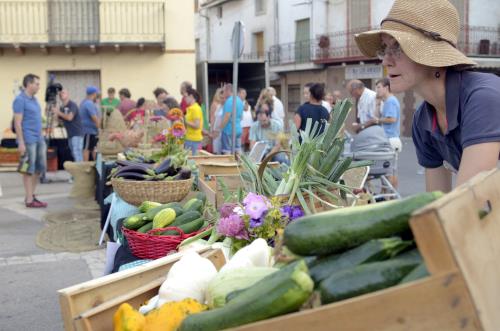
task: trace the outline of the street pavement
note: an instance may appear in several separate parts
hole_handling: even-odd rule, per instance
[[[84,253],[54,253],[37,247],[35,243],[37,233],[46,225],[42,219],[47,210],[34,210],[26,209],[23,204],[23,191],[21,178],[17,173],[0,173],[0,183],[3,195],[0,199],[0,284],[4,284],[0,288],[0,331],[8,331],[33,329],[39,331],[52,331],[63,330],[57,290],[102,276],[105,262],[104,248]],[[405,196],[424,191],[424,176],[419,174],[412,139],[403,139],[404,148],[399,158],[399,167],[400,193]],[[74,202],[67,197],[71,184],[63,181],[39,186],[37,192],[40,199],[49,202],[49,211],[64,211],[72,208]],[[64,171],[54,174],[50,174],[49,178],[65,180],[69,177]]]

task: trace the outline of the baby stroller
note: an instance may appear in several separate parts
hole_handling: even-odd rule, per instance
[[[379,126],[372,126],[362,131],[357,135],[347,139],[351,141],[350,150],[346,154],[352,156],[354,160],[368,160],[373,161],[368,176],[365,187],[373,196],[374,201],[378,201],[388,199],[400,199],[401,195],[399,193],[390,182],[386,176],[392,175],[397,167],[397,154],[391,146],[389,141],[386,137],[383,128]]]

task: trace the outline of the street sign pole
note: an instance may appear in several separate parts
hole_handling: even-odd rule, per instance
[[[236,133],[236,106],[237,102],[238,80],[238,69],[239,59],[243,51],[244,45],[244,40],[243,36],[244,32],[243,28],[243,24],[240,20],[234,24],[232,37],[233,59],[233,88],[232,111],[232,146],[231,150],[233,155],[237,154],[235,149],[237,136]]]

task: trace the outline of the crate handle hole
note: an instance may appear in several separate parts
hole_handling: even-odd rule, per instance
[[[484,206],[478,211],[480,220],[484,219],[485,217],[491,213],[492,209],[491,203],[490,200],[487,200]]]

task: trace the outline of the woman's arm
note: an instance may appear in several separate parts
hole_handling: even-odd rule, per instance
[[[185,122],[187,126],[192,127],[190,128],[196,129],[196,130],[200,128],[200,119],[195,119],[195,120],[191,122],[186,120]]]
[[[462,184],[482,171],[490,170],[497,167],[500,150],[500,142],[490,142],[488,143],[482,143],[466,147],[463,152],[457,179],[457,186]]]
[[[300,115],[296,114],[295,113],[294,119],[295,125],[298,131],[299,129],[300,131],[301,123],[302,119],[301,119]]]
[[[451,191],[452,185],[452,180],[451,172],[443,166],[436,168],[425,168],[426,190],[427,192],[438,191],[447,192]]]

